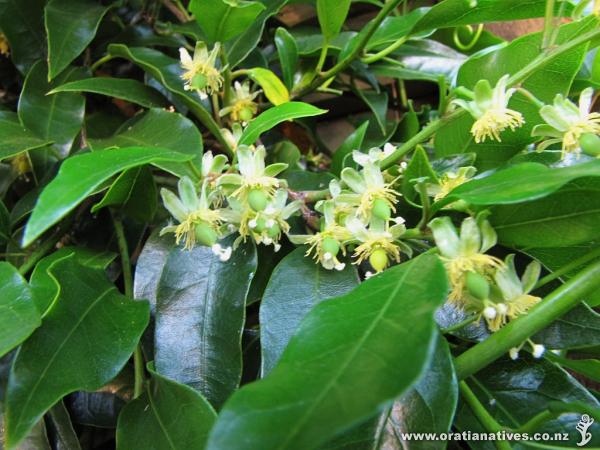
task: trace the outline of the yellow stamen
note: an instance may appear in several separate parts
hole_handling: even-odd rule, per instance
[[[476,272],[481,274],[485,274],[504,265],[500,259],[490,255],[477,253],[469,256],[461,256],[454,258],[449,258],[441,257],[447,270],[452,290],[449,296],[449,302],[462,306],[463,293],[465,288],[465,276],[467,272]]]
[[[182,222],[176,227],[175,234],[176,242],[177,246],[182,240],[185,240],[184,248],[190,250],[195,246],[196,241],[195,230],[195,226],[203,222],[207,223],[210,227],[216,227],[220,226],[222,219],[218,211],[207,209],[200,209],[200,210],[190,213],[183,222]]]
[[[472,126],[471,131],[476,143],[484,142],[487,138],[501,142],[500,133],[509,128],[513,131],[524,124],[524,120],[522,114],[516,111],[506,108],[501,109],[488,109]]]

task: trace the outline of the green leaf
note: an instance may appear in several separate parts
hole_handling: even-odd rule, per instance
[[[35,329],[41,325],[40,315],[33,301],[32,291],[27,283],[13,266],[6,262],[0,262],[0,286],[2,286],[2,295],[0,298],[0,357],[4,355],[25,340]]]
[[[193,13],[196,20],[204,32],[211,42],[224,42],[241,34],[255,21],[257,17],[265,8],[263,4],[257,1],[241,0],[237,0],[233,2],[228,0],[192,0],[189,5],[189,9]]]
[[[146,299],[150,304],[152,312],[154,312],[157,301],[158,286],[167,262],[169,255],[175,246],[172,235],[166,235],[160,236],[160,230],[156,230],[147,240],[139,257],[135,268],[134,285],[134,299]]]
[[[136,116],[124,124],[115,135],[107,138],[89,140],[89,144],[94,150],[112,147],[120,147],[141,146],[145,147],[167,149],[189,155],[191,161],[180,162],[158,161],[156,166],[178,176],[187,176],[193,179],[198,179],[196,167],[200,167],[203,151],[203,142],[201,133],[193,122],[182,115],[161,109],[151,109],[144,114]]]
[[[128,147],[111,149],[77,155],[69,158],[62,164],[57,175],[44,189],[39,197],[31,216],[26,226],[23,241],[23,246],[28,246],[44,232],[63,218],[82,201],[97,189],[101,184],[120,171],[142,165],[165,161],[183,162],[192,159],[190,155],[159,148],[139,147]]]
[[[134,79],[102,77],[95,77],[71,82],[61,85],[49,92],[49,94],[53,94],[63,92],[87,92],[94,93],[125,100],[142,106],[148,108],[165,107],[168,103],[164,97],[154,89]]]
[[[51,80],[63,71],[75,58],[81,54],[90,43],[94,37],[102,19],[111,7],[102,5],[97,2],[89,0],[50,0],[45,9],[45,26],[48,38],[48,62],[49,68],[48,79]]]
[[[111,186],[100,202],[96,203],[92,208],[92,214],[102,208],[109,207],[118,207],[124,214],[141,223],[151,222],[158,208],[157,191],[152,172],[150,168],[146,166],[140,166],[122,172]]]
[[[365,91],[361,89],[354,89],[353,91],[362,99],[373,113],[377,124],[378,124],[382,134],[386,134],[386,117],[388,109],[388,96],[386,92],[382,92],[378,93],[373,91]]]
[[[18,69],[22,74],[26,74],[36,61],[44,59],[46,51],[46,40],[43,19],[43,13],[46,0],[0,0],[0,28],[7,38],[9,42],[12,60]]]
[[[532,338],[535,342],[539,342],[551,349],[576,349],[593,347],[600,345],[600,315],[585,304],[580,304],[555,321],[550,325]]]
[[[23,439],[16,450],[53,450],[48,439],[47,432],[44,420],[42,418],[33,428],[29,434]],[[4,436],[4,428],[2,422],[2,414],[0,414],[0,443],[4,444],[5,441]]]
[[[217,415],[214,410],[203,396],[191,388],[164,377],[154,371],[150,370],[151,378],[144,393],[138,398],[127,404],[119,416],[116,439],[117,443],[117,450],[161,450],[165,449],[180,450],[204,449],[209,433]]]
[[[359,283],[356,268],[348,263],[344,271],[328,270],[324,269],[310,257],[305,256],[306,248],[302,246],[286,256],[277,266],[273,272],[263,296],[260,308],[260,338],[262,353],[262,371],[263,377],[272,370],[303,319],[315,305],[326,299],[343,295],[355,288]]]
[[[492,0],[478,0],[474,6],[471,1],[459,0],[445,0],[432,7],[417,23],[412,30],[412,34],[433,30],[439,28],[454,27],[462,25],[476,24],[490,22],[506,21],[544,17],[546,0],[504,0],[500,1]]]
[[[0,249],[4,248],[11,238],[11,225],[10,216],[8,211],[3,201],[0,199]]]
[[[279,27],[276,31],[275,36],[275,40],[284,81],[288,89],[292,89],[294,85],[294,76],[298,63],[298,50],[297,45],[292,35],[283,27]]]
[[[548,408],[555,402],[568,403],[582,403],[592,408],[600,408],[600,403],[571,376],[557,366],[544,360],[535,360],[523,354],[517,361],[503,359],[485,368],[469,379],[468,384],[491,415],[504,427],[517,428]],[[582,437],[575,428],[582,415],[574,411],[570,414],[562,414],[558,418],[542,423],[533,431],[541,433],[566,433],[571,437],[569,441],[552,441],[552,448],[575,448],[575,444]],[[466,403],[460,403],[455,424],[459,431],[467,430],[473,433],[485,431]],[[588,430],[594,437],[588,445],[596,448],[600,443],[600,426],[596,423]]]
[[[73,255],[73,257],[78,264],[94,269],[103,270],[115,259],[116,254],[111,252],[98,252],[82,247],[63,247],[40,260],[35,267],[30,278],[30,284],[34,302],[37,309],[43,317],[58,296],[59,292],[59,288],[50,273],[49,270],[53,263],[66,257]]]
[[[169,57],[155,49],[130,47],[120,44],[110,44],[108,47],[108,54],[112,56],[124,58],[132,62],[140,67],[158,81],[170,92],[196,115],[214,136],[220,136],[220,128],[212,118],[211,114],[200,102],[198,97],[190,91],[185,91],[183,82],[180,77],[182,72],[179,60]]]
[[[158,285],[155,327],[155,364],[158,373],[197,389],[218,409],[238,386],[241,378],[242,362],[241,338],[245,319],[245,303],[251,280],[256,270],[256,253],[253,245],[249,243],[238,246],[228,261],[223,262],[207,247],[199,246],[190,251],[177,247],[172,250],[165,265]],[[233,236],[221,242],[221,246],[232,246]]]
[[[535,140],[531,135],[532,128],[543,121],[539,115],[539,108],[520,93],[515,93],[509,104],[509,108],[519,111],[524,115],[525,124],[513,132],[506,132],[501,135],[502,142],[488,141],[478,144],[474,143],[470,130],[474,120],[470,115],[466,114],[446,125],[436,134],[435,141],[436,155],[441,156],[465,152],[475,152],[478,156],[475,165],[482,171],[498,167]],[[472,89],[480,79],[487,79],[493,86],[504,74],[514,74],[540,55],[541,50],[542,33],[533,33],[514,40],[510,43],[485,52],[479,52],[469,58],[459,70],[457,84]],[[548,62],[528,77],[521,86],[543,102],[551,104],[556,94],[567,94],[586,53],[586,46],[581,46],[554,58],[549,57]],[[597,27],[597,20],[591,17],[585,20],[560,26],[555,45],[564,43],[583,33]]]
[[[257,67],[248,70],[248,76],[255,82],[260,85],[267,99],[276,106],[290,101],[289,93],[286,87],[278,77],[271,71],[267,69]]]
[[[423,371],[433,350],[436,331],[432,313],[445,299],[448,288],[444,269],[437,256],[427,255],[394,267],[368,280],[344,296],[319,303],[307,316],[285,350],[278,364],[267,378],[245,386],[233,395],[222,410],[209,439],[208,450],[315,448],[346,428],[372,415],[381,407],[407,390]]]
[[[30,131],[23,127],[18,118],[17,114],[9,111],[0,111],[0,160],[15,156],[25,151],[33,150],[50,144],[52,142],[40,138]]]
[[[600,382],[600,361],[596,359],[579,359],[575,360],[561,357],[551,352],[548,352],[543,356],[550,361],[558,364],[563,367],[574,371],[596,382]]]
[[[571,246],[587,242],[600,237],[600,229],[597,225],[600,218],[600,180],[596,178],[582,178],[569,183],[555,193],[540,199],[513,205],[501,205],[493,207],[490,220],[498,234],[499,242],[504,245],[519,248],[534,247],[538,248]]]
[[[475,205],[493,205],[518,203],[540,199],[556,191],[569,182],[579,178],[600,176],[600,160],[595,160],[590,162],[559,168],[550,168],[542,164],[534,163],[523,163],[511,166],[485,177],[472,180],[454,189],[438,206],[439,207],[460,199]],[[520,180],[516,184],[515,180]]]
[[[271,129],[280,123],[285,121],[303,117],[317,116],[326,113],[327,111],[315,107],[309,104],[301,102],[288,102],[274,107],[267,110],[251,121],[244,131],[238,144],[252,145],[257,141],[261,134]]]
[[[319,23],[326,42],[330,40],[334,37],[339,34],[348,14],[350,8],[351,0],[317,0],[317,11]]]
[[[426,152],[421,146],[417,146],[413,156],[409,162],[403,174],[402,181],[402,193],[405,198],[412,200],[417,196],[417,192],[412,181],[411,180],[427,177],[431,183],[435,182],[438,178],[431,165]]]
[[[47,70],[44,61],[38,61],[30,70],[25,80],[19,101],[18,108],[19,119],[25,127],[35,133],[41,139],[54,142],[54,146],[62,157],[68,155],[75,138],[80,131],[83,121],[85,109],[85,99],[82,95],[75,93],[61,93],[48,97],[47,93],[56,86],[80,77],[83,69],[70,68],[64,72],[51,83],[47,82]]]
[[[347,155],[351,155],[354,150],[360,150],[370,121],[364,121],[355,131],[349,135],[335,152],[334,152],[330,169],[338,177],[344,167],[344,160]]]
[[[48,426],[54,438],[56,448],[70,450],[81,450],[81,448],[78,437],[74,429],[68,412],[62,400],[60,401],[50,409],[48,413]]]
[[[408,36],[416,23],[431,9],[429,8],[417,8],[404,15],[398,16],[390,16],[386,17],[370,38],[366,48],[368,50],[388,45]],[[365,31],[361,31],[363,34]]]
[[[65,395],[78,390],[96,390],[115,377],[130,357],[149,319],[148,303],[136,302],[121,295],[107,279],[104,272],[78,265],[72,256],[56,262],[49,271],[61,288],[59,297],[45,318],[43,323],[22,346],[13,363],[7,389],[6,408],[6,441],[9,449],[19,443],[48,409]]]

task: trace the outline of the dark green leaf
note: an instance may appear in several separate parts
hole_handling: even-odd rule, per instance
[[[99,94],[122,99],[148,108],[163,107],[167,106],[167,100],[154,89],[134,79],[101,77],[95,77],[67,83],[60,86],[52,90],[49,94],[64,92],[87,92]]]
[[[247,243],[237,248],[228,261],[223,262],[207,247],[199,246],[190,251],[177,247],[172,250],[165,265],[159,284],[157,294],[155,344],[155,362],[157,371],[163,375],[198,389],[217,409],[238,386],[241,376],[241,340],[245,317],[245,302],[249,287],[256,268],[256,255],[254,245]],[[225,247],[233,244],[233,236],[220,243]]]
[[[168,235],[160,236],[158,229],[147,240],[137,262],[135,271],[134,282],[134,298],[149,301],[153,312],[155,308],[157,300],[157,294],[159,283],[170,253],[174,248],[175,244],[172,235]]]
[[[37,135],[23,127],[18,118],[17,114],[9,111],[0,111],[0,160],[15,156],[25,151],[33,150],[48,145],[51,141],[40,139]]]
[[[600,315],[585,304],[580,304],[555,321],[549,326],[533,337],[533,341],[543,343],[547,348],[554,349],[573,349],[591,347],[600,345]]]
[[[434,309],[444,301],[447,291],[446,274],[437,256],[428,255],[394,267],[368,280],[347,295],[319,303],[307,316],[285,350],[278,364],[266,379],[245,386],[235,394],[224,407],[210,436],[208,450],[315,448],[346,428],[372,415],[381,407],[408,389],[422,372],[434,347],[435,337]]]
[[[129,147],[123,148],[110,149],[73,156],[68,159],[62,164],[56,177],[45,187],[40,196],[26,227],[23,239],[23,246],[29,245],[44,232],[66,215],[105,181],[120,171],[141,165],[164,161],[181,162],[192,159],[190,155],[176,152],[165,149],[144,147]]]
[[[26,74],[34,63],[44,58],[46,50],[46,40],[44,30],[43,13],[46,0],[0,0],[0,28],[7,38],[9,42],[12,60],[15,64],[21,73]]]
[[[34,302],[40,314],[44,315],[57,297],[59,292],[59,287],[49,272],[49,269],[53,263],[68,256],[73,255],[77,263],[87,267],[101,270],[106,268],[115,258],[116,254],[109,252],[98,252],[82,247],[63,247],[39,261],[34,269],[30,278],[30,284]]]
[[[309,104],[301,102],[289,102],[278,106],[268,109],[250,122],[240,139],[239,144],[253,145],[257,141],[261,134],[271,129],[282,122],[298,118],[314,116],[325,114],[327,111],[315,107]]]
[[[41,323],[40,316],[33,300],[32,291],[27,283],[13,266],[6,262],[0,262],[0,286],[2,286],[2,296],[0,296],[0,356],[4,356],[8,352],[25,340]]]
[[[353,90],[367,105],[373,113],[376,122],[379,126],[382,134],[386,134],[386,118],[388,107],[388,96],[386,92],[379,93],[371,91],[364,91],[360,89]]]
[[[335,175],[339,175],[344,166],[343,162],[346,156],[351,154],[355,150],[360,150],[370,121],[366,121],[347,137],[337,150],[334,152],[330,169]]]
[[[142,223],[151,222],[156,212],[158,205],[157,194],[157,190],[151,169],[146,166],[141,166],[124,171],[115,181],[99,203],[95,204],[92,208],[92,212],[95,212],[102,208],[109,207],[118,207],[128,216]]]
[[[54,437],[54,441],[55,445],[58,450],[82,450],[76,433],[74,429],[68,412],[63,402],[61,400],[48,411],[48,425]]]
[[[85,99],[82,95],[75,93],[61,93],[50,96],[46,94],[55,87],[82,76],[82,69],[70,68],[65,71],[50,84],[47,80],[47,69],[44,61],[38,61],[30,70],[25,80],[18,105],[18,113],[20,120],[25,127],[37,134],[39,138],[53,142],[56,149],[64,158],[69,152],[74,140],[82,126],[85,109]]]
[[[422,147],[418,146],[415,151],[414,154],[403,173],[402,184],[402,193],[405,198],[412,200],[417,196],[417,192],[414,186],[414,182],[410,181],[420,178],[428,178],[430,182],[434,182],[437,180],[437,176],[430,163],[426,152]]]
[[[284,81],[288,89],[292,89],[294,82],[294,76],[298,63],[298,50],[297,45],[292,35],[284,28],[281,27],[276,30],[275,37],[275,42],[277,49]]]
[[[151,371],[151,379],[145,392],[138,398],[129,403],[122,411],[119,417],[116,440],[118,450],[181,450],[204,449],[209,433],[217,415],[214,410],[203,396],[189,387],[178,383]]]
[[[239,35],[248,29],[248,28],[265,8],[263,4],[257,1],[243,0],[236,0],[234,3],[226,0],[192,0],[189,5],[189,9],[193,13],[196,20],[204,32],[211,42],[225,42]]]
[[[262,370],[263,376],[269,373],[276,364],[288,343],[297,330],[302,320],[314,306],[326,299],[343,295],[355,288],[359,283],[355,267],[348,264],[343,271],[325,270],[310,257],[305,256],[306,248],[302,246],[286,256],[277,266],[273,272],[263,296],[260,308],[260,324],[262,356]]]
[[[369,40],[367,47],[367,50],[388,45],[408,36],[414,26],[429,10],[429,8],[417,8],[404,15],[398,16],[391,15],[385,18]]]
[[[24,343],[14,361],[7,390],[6,416],[7,446],[14,446],[23,439],[35,424],[49,408],[65,395],[76,390],[96,390],[115,377],[129,358],[148,322],[149,310],[147,303],[133,301],[119,294],[116,288],[108,282],[103,272],[78,265],[72,256],[55,263],[50,270],[61,290],[58,298],[45,318],[42,326]]]
[[[102,5],[97,2],[89,0],[50,0],[45,9],[45,26],[48,38],[48,62],[49,68],[48,79],[51,80],[63,71],[75,58],[81,54],[93,39],[101,20],[111,7]]]
[[[318,18],[324,38],[327,42],[339,34],[348,14],[350,8],[351,0],[317,0],[317,10]]]
[[[593,381],[600,382],[600,361],[596,359],[570,359],[559,356],[551,352],[545,353],[545,358],[553,362],[558,364],[564,368],[572,370],[583,375]]]
[[[191,165],[200,167],[203,150],[203,143],[201,134],[193,122],[178,113],[174,113],[161,109],[152,109],[143,115],[137,116],[130,121],[125,123],[118,133],[111,137],[100,139],[91,139],[89,142],[93,149],[102,149],[112,147],[119,147],[140,146],[167,149],[189,155],[191,160],[184,163],[163,161],[157,162],[157,166],[178,176],[186,175],[193,179],[198,177],[197,171]]]

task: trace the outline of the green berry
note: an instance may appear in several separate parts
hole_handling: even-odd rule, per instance
[[[206,223],[201,223],[195,226],[195,233],[196,241],[203,245],[207,246],[211,246],[215,244],[218,237],[216,231]]]
[[[252,109],[253,108],[245,107],[239,111],[238,116],[241,121],[246,122],[248,122],[253,119],[254,113]]]
[[[490,291],[490,287],[488,282],[485,277],[476,272],[468,272],[466,275],[466,286],[469,294],[476,298],[480,300],[484,300],[489,298]]]
[[[388,257],[384,249],[379,248],[374,250],[369,257],[369,262],[373,269],[380,272],[385,269],[388,263]]]
[[[600,138],[598,135],[591,133],[586,133],[581,136],[579,143],[581,148],[584,153],[590,156],[600,156]]]
[[[191,81],[191,87],[196,90],[201,90],[205,88],[207,84],[208,80],[208,78],[203,74],[199,73],[194,76]]]
[[[373,203],[372,214],[376,217],[383,220],[388,220],[391,216],[391,208],[389,204],[386,200],[382,199],[376,199]]]
[[[265,230],[266,226],[266,220],[262,217],[257,217],[256,220],[256,226],[253,230],[258,233],[262,233]]]
[[[247,197],[249,206],[255,211],[259,212],[264,210],[268,203],[268,198],[266,194],[261,190],[257,189],[254,189],[249,192]]]
[[[340,249],[340,245],[338,241],[335,239],[331,237],[325,237],[322,242],[321,247],[321,248],[324,253],[329,253],[334,257],[337,255]]]
[[[281,230],[280,226],[276,223],[268,229],[267,233],[269,237],[275,239],[280,234]]]

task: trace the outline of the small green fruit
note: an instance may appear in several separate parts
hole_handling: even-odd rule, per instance
[[[280,226],[276,223],[268,229],[267,233],[269,237],[274,239],[275,238],[279,235],[281,231]]]
[[[256,226],[253,230],[258,233],[262,233],[265,230],[266,226],[266,220],[262,217],[258,217],[256,220]]]
[[[485,277],[475,272],[468,272],[466,275],[466,286],[469,294],[476,298],[480,300],[484,300],[489,298],[490,291],[490,287],[488,282]]]
[[[258,189],[254,189],[249,192],[247,197],[249,205],[253,210],[258,212],[263,211],[266,207],[268,203],[268,198],[266,194],[261,190]]]
[[[253,108],[245,107],[239,111],[238,116],[241,121],[246,122],[248,122],[253,119],[254,113],[252,109]]]
[[[203,74],[199,73],[194,76],[191,81],[191,87],[196,90],[201,90],[205,88],[207,84],[208,80],[208,78]]]
[[[387,201],[380,199],[376,199],[373,204],[372,213],[375,217],[384,220],[388,220],[391,216],[391,208]]]
[[[374,270],[380,272],[385,269],[388,263],[388,257],[384,249],[379,248],[373,251],[369,257],[369,261]]]
[[[321,245],[322,251],[325,253],[329,253],[334,257],[337,255],[340,249],[340,245],[338,241],[335,239],[331,237],[325,237]]]
[[[590,156],[600,156],[600,138],[598,135],[591,133],[586,133],[581,136],[579,143],[581,148],[584,153]]]
[[[216,231],[207,224],[205,223],[200,223],[194,228],[195,233],[196,241],[203,245],[210,247],[216,243],[218,237]]]

